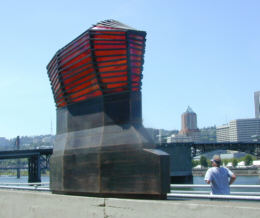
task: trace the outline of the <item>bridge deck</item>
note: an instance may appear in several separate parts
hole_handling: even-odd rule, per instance
[[[19,150],[14,150],[4,151],[0,151],[0,159],[9,159],[24,158],[28,158],[33,156],[42,155],[51,155],[53,151],[53,149],[49,148],[51,149],[37,149]]]

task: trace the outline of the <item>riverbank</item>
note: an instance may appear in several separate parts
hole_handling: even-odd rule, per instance
[[[260,176],[260,168],[230,168],[230,170],[236,174],[238,176]],[[207,168],[202,168],[204,169],[192,169],[192,175],[195,176],[204,176],[207,170]]]

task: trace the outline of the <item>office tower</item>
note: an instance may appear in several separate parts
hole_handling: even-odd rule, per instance
[[[226,124],[216,127],[216,138],[217,142],[229,142],[230,140],[229,133],[229,129],[230,129],[228,124]]]
[[[254,97],[255,109],[255,118],[260,118],[260,91],[258,91],[254,93]]]
[[[252,118],[250,119],[238,119],[230,121],[229,124],[224,125],[217,127],[216,131],[217,137],[217,142],[229,142],[227,141],[234,142],[252,142],[256,140],[260,135],[260,119],[256,119]]]
[[[187,110],[182,115],[182,128],[180,132],[182,134],[189,135],[195,132],[199,132],[199,129],[197,127],[197,117],[196,113],[192,110],[190,106],[188,106]]]

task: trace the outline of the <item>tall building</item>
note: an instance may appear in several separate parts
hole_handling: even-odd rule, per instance
[[[228,142],[230,141],[229,134],[229,124],[224,124],[224,125],[217,127],[216,128],[216,136],[217,142]]]
[[[255,109],[255,118],[260,118],[260,91],[258,91],[254,93],[254,97]]]
[[[260,136],[260,119],[253,118],[251,119],[238,119],[230,121],[229,124],[218,127],[217,126],[216,132],[217,138],[217,142],[251,142],[253,141]]]
[[[186,135],[190,135],[196,132],[199,132],[199,129],[197,127],[197,117],[196,113],[192,110],[190,106],[188,106],[187,110],[182,115],[182,128],[180,132],[182,134]]]

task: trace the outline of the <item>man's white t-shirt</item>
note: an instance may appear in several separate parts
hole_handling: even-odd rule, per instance
[[[204,181],[209,181],[211,182],[212,194],[216,194],[229,195],[230,193],[229,183],[229,179],[233,174],[228,168],[222,167],[212,167],[208,169],[205,175]]]

